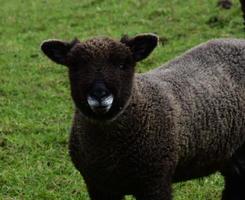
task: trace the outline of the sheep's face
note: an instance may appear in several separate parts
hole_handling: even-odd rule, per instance
[[[83,114],[89,118],[101,120],[110,120],[115,118],[125,107],[130,98],[133,85],[134,69],[137,61],[141,60],[148,56],[157,44],[157,37],[152,34],[146,34],[142,35],[139,35],[133,38],[123,37],[119,42],[108,38],[96,38],[81,42],[77,40],[70,42],[65,42],[58,40],[49,40],[44,42],[41,47],[44,53],[51,59],[57,63],[68,66],[71,89],[71,94],[76,106]]]

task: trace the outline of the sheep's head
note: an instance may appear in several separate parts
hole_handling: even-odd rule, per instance
[[[130,98],[133,84],[134,70],[136,63],[137,62],[147,57],[152,51],[156,47],[158,38],[152,34],[144,34],[131,38],[124,36],[120,41],[118,41],[108,38],[95,38],[82,42],[78,41],[77,39],[70,42],[66,42],[58,40],[48,40],[43,42],[41,46],[42,51],[53,61],[59,64],[66,65],[69,70],[69,74],[71,89],[71,94],[77,108],[86,116],[94,119],[107,120],[115,118],[124,108]]]

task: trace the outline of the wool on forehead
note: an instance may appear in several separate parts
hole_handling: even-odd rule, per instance
[[[112,54],[119,54],[124,55],[125,53],[129,53],[129,49],[127,46],[120,42],[116,40],[110,39],[112,38],[102,37],[98,37],[96,38],[90,39],[83,42],[79,43],[76,45],[74,47],[71,51],[71,55],[74,56],[80,56],[82,55],[87,58],[94,59],[98,59],[102,58],[105,59],[109,59]]]

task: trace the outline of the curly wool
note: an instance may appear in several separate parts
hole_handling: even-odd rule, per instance
[[[95,187],[100,191],[113,193],[117,195],[133,194],[140,199],[142,192],[147,191],[160,192],[160,187],[168,188],[168,182],[185,180],[205,176],[217,171],[225,171],[235,153],[245,143],[245,40],[231,39],[224,39],[210,41],[192,49],[183,55],[160,67],[143,74],[136,74],[131,97],[128,105],[118,117],[113,122],[97,122],[84,119],[83,115],[77,110],[74,117],[73,126],[70,139],[70,153],[76,168],[80,171],[88,185],[88,191]],[[169,199],[171,191],[166,191],[161,195]],[[156,184],[161,180],[161,184]]]

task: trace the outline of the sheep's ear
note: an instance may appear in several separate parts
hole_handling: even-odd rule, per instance
[[[79,41],[78,39],[74,39],[74,40],[70,42],[66,42],[59,40],[54,39],[52,40],[48,40],[44,41],[41,45],[41,48],[45,55],[51,59],[53,61],[59,64],[65,65],[69,64],[67,62],[67,55],[71,48],[77,43],[79,43]]]
[[[123,36],[120,41],[121,42],[128,46],[132,52],[135,61],[139,61],[145,59],[154,49],[157,46],[158,42],[158,36],[154,34],[148,33],[150,34],[141,34],[136,36],[132,38],[130,38],[127,36]]]

